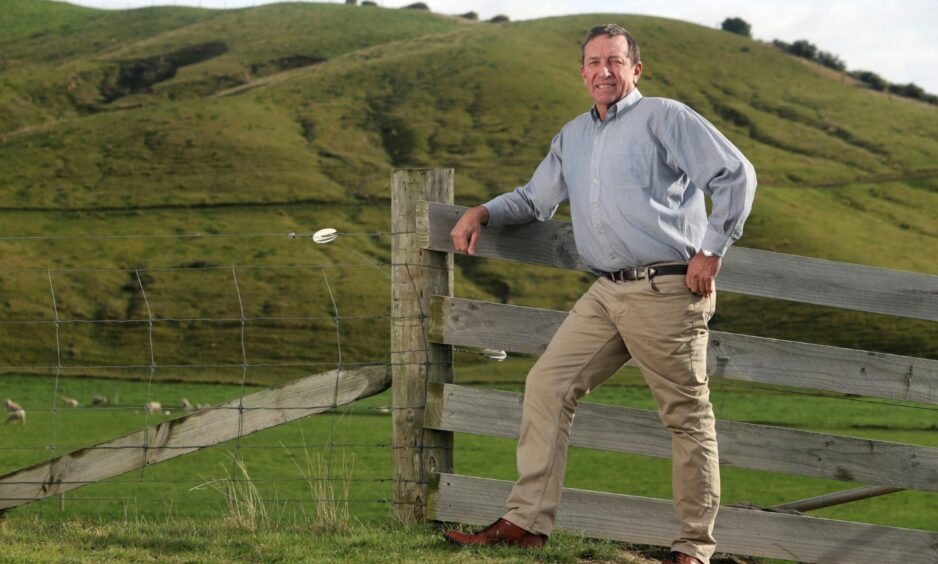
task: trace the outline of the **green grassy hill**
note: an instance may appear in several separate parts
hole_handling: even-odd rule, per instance
[[[389,292],[387,278],[367,264],[388,260],[388,236],[346,236],[328,247],[285,236],[329,226],[353,235],[389,231],[388,176],[394,166],[445,166],[457,169],[457,202],[472,205],[525,181],[542,157],[554,132],[591,103],[578,77],[578,43],[591,26],[608,20],[625,25],[639,38],[645,64],[642,93],[682,99],[715,123],[753,160],[760,177],[760,191],[742,246],[938,274],[933,258],[938,226],[938,119],[936,108],[869,91],[848,78],[740,36],[662,18],[620,15],[573,16],[507,24],[480,23],[418,11],[335,5],[281,4],[241,10],[158,8],[110,12],[34,0],[11,0],[0,17],[0,207],[4,236],[56,236],[58,240],[1,240],[0,320],[55,320],[47,269],[51,268],[58,316],[70,320],[112,320],[108,323],[71,323],[60,326],[63,373],[149,378],[148,308],[156,319],[153,351],[160,379],[241,381],[242,353],[251,364],[299,364],[303,366],[251,369],[249,382],[277,382],[338,360],[339,340],[344,362],[387,360],[387,320]],[[929,324],[725,295],[714,326],[720,329],[916,355],[938,356],[938,331]],[[579,274],[460,258],[457,294],[543,307],[566,308],[589,280]],[[1,366],[57,364],[54,324],[0,325]],[[197,239],[96,239],[82,236],[127,234],[178,235],[196,233],[217,236]],[[230,265],[333,265],[328,268],[228,269]],[[132,365],[137,368],[89,369],[89,365]],[[87,268],[127,270],[120,272],[71,272]],[[137,267],[181,269],[147,271],[137,280]],[[330,318],[337,310],[342,318],[338,331]],[[243,316],[246,348],[240,347]]]

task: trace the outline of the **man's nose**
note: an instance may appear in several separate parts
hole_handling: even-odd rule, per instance
[[[602,68],[602,74],[603,78],[605,78],[611,76],[611,73],[609,68],[607,65],[603,65]]]

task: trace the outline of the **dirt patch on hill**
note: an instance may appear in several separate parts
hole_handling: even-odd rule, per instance
[[[215,41],[186,47],[172,52],[156,56],[122,61],[106,72],[99,88],[102,97],[107,104],[131,94],[150,92],[153,85],[174,78],[179,68],[198,63],[220,56],[228,51],[227,43]]]

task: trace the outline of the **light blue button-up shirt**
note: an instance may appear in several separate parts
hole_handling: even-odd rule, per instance
[[[570,200],[573,229],[577,248],[585,263],[597,271],[609,271],[667,261],[690,260],[701,248],[722,256],[741,235],[754,198],[756,179],[754,168],[741,152],[708,121],[680,102],[662,98],[644,98],[637,89],[608,109],[605,120],[600,120],[595,108],[566,124],[552,142],[549,154],[539,165],[529,183],[484,204],[489,212],[488,226],[544,221],[552,217],[561,201]],[[709,219],[706,214],[704,193],[711,195],[712,207]]]

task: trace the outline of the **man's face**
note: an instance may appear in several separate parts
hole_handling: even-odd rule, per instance
[[[581,70],[584,83],[598,107],[607,108],[630,93],[634,89],[642,70],[642,63],[633,65],[628,56],[628,47],[626,38],[622,36],[613,37],[602,35],[591,39],[585,46],[585,54]]]

